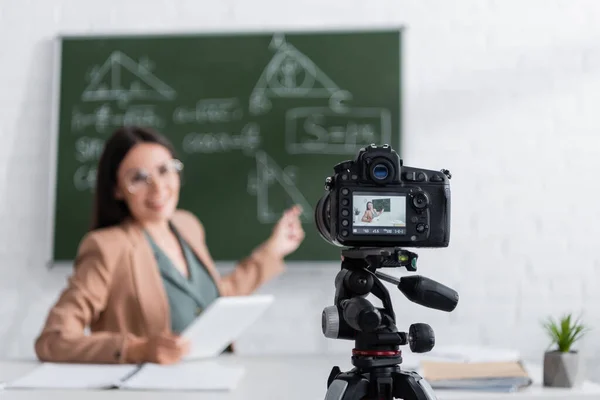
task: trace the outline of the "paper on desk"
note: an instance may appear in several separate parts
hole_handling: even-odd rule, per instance
[[[216,300],[198,317],[192,323],[181,335],[191,340],[191,350],[184,360],[214,357],[219,355],[225,349],[257,320],[274,301],[274,297],[270,295],[252,295],[250,296],[231,296],[221,297]]]
[[[521,358],[519,352],[515,350],[480,346],[452,345],[454,346],[436,346],[430,352],[417,354],[408,352],[403,352],[402,356],[403,360],[403,369],[414,370],[422,374],[421,362],[425,361],[443,361],[467,363],[484,362],[518,362]]]
[[[477,390],[501,392],[513,392],[531,384],[532,380],[521,363],[512,361],[510,362],[454,362],[422,361],[422,375],[434,389],[446,389]]]
[[[528,373],[520,363],[516,362],[493,362],[471,363],[451,362],[423,361],[422,364],[424,377],[429,381],[444,380],[476,379],[481,378],[503,378],[528,377]]]
[[[80,364],[43,363],[22,377],[8,383],[5,387],[7,389],[15,388],[24,389],[103,389],[112,388],[118,386],[120,382],[136,371],[140,367],[133,365]]]
[[[220,365],[217,361],[207,360],[202,361],[184,362],[177,364],[164,366],[155,364],[145,364],[142,369],[120,385],[121,389],[152,390],[215,390],[234,390],[245,373],[244,367]]]
[[[425,358],[429,359],[433,358],[443,360],[463,362],[506,362],[519,361],[521,357],[519,352],[515,350],[480,346],[454,345],[456,346],[443,346],[435,347],[428,354],[427,352]]]

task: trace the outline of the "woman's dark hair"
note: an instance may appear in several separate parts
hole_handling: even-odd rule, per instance
[[[138,143],[154,143],[164,146],[176,159],[176,154],[173,146],[168,139],[150,128],[134,126],[118,128],[106,142],[98,164],[95,188],[91,230],[117,225],[131,215],[130,211],[124,201],[115,198],[115,190],[117,183],[117,172],[121,163],[128,153]]]
[[[366,204],[366,210],[368,210],[368,207],[369,203],[372,204],[374,204],[370,201],[369,200]]]

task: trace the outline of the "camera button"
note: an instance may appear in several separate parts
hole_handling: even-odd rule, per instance
[[[424,209],[428,207],[429,200],[427,196],[424,192],[418,192],[413,196],[412,201],[413,206],[417,209],[420,210]]]
[[[420,182],[426,181],[426,175],[422,172],[408,172],[405,174],[405,178],[407,181]]]
[[[421,223],[416,226],[416,229],[418,233],[422,233],[426,231],[428,228],[429,227],[425,224]]]
[[[342,220],[342,226],[347,226],[349,225],[349,221],[347,220]]]
[[[349,194],[349,190],[347,188],[343,188],[341,191],[341,192],[343,195],[347,195]]]
[[[347,199],[342,199],[342,202],[341,202],[343,206],[348,206],[349,204],[349,200]]]
[[[341,214],[343,215],[341,216],[347,217],[349,215],[349,211],[347,209],[343,209],[345,210],[342,210]]]
[[[342,230],[342,231],[341,233],[343,237],[348,236],[349,233],[348,230]]]
[[[442,182],[443,180],[443,178],[438,174],[434,174],[430,179],[431,182]]]

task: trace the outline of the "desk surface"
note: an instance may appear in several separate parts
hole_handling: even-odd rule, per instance
[[[221,357],[224,364],[243,365],[246,369],[245,375],[236,390],[229,392],[169,392],[117,390],[36,390],[6,389],[0,393],[0,400],[19,399],[25,400],[42,398],[66,400],[125,399],[143,399],[148,400],[169,399],[176,395],[178,400],[201,400],[282,399],[291,400],[324,399],[326,392],[326,381],[333,366],[337,365],[344,371],[352,368],[349,358],[341,355],[327,356],[290,355],[257,357],[227,356]],[[535,384],[517,393],[502,394],[479,392],[435,391],[440,400],[453,400],[534,399],[538,400],[551,399],[566,399],[570,400],[585,399],[600,399],[600,385],[585,381],[581,387],[572,389],[544,388],[540,386],[541,376],[541,367],[527,366]],[[11,381],[21,376],[37,366],[38,362],[28,361],[2,361],[0,365],[0,381]]]

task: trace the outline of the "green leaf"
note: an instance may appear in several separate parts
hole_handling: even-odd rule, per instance
[[[556,345],[556,349],[562,352],[567,352],[571,351],[573,345],[585,335],[588,331],[587,327],[581,323],[580,318],[574,319],[571,314],[565,314],[556,321],[549,317],[541,324],[549,337],[551,342],[549,348]]]

